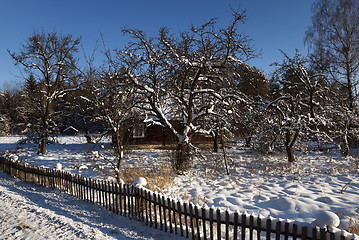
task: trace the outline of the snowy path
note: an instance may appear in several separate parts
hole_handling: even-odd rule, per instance
[[[24,183],[10,177],[2,172],[0,172],[0,238],[5,239],[106,239],[182,239],[177,236],[168,234],[151,228],[146,226],[142,223],[115,214],[99,206],[84,202],[57,190],[40,187],[30,184]]]

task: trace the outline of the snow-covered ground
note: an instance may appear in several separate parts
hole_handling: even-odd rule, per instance
[[[79,200],[72,196],[63,193],[57,190],[49,189],[21,182],[9,176],[0,171],[0,239],[95,239],[177,239],[181,239],[161,231],[151,229],[140,222],[131,220],[126,217],[120,216],[98,206]]]
[[[214,154],[209,151],[201,152],[207,158],[196,158],[191,169],[186,175],[176,176],[173,186],[163,191],[171,196],[194,201],[198,204],[219,207],[226,209],[263,215],[309,223],[313,222],[322,211],[330,211],[338,214],[341,219],[340,228],[348,229],[349,221],[358,221],[359,211],[359,187],[358,170],[359,158],[344,158],[339,153],[334,151],[326,153],[318,152],[311,152],[298,154],[297,162],[289,165],[283,155],[272,155],[264,156],[246,151],[239,143],[227,149],[228,164],[230,174],[226,176],[222,153]],[[83,231],[68,230],[74,237],[81,238],[82,234],[91,237],[109,238],[133,237],[126,235],[126,231],[138,231],[160,234],[160,231],[142,228],[140,223],[128,223],[117,215],[113,215],[106,210],[97,211],[100,207],[78,201],[67,195],[61,195],[65,202],[60,204],[64,207],[43,207],[46,202],[51,202],[60,192],[41,189],[38,196],[42,198],[40,208],[49,209],[39,211],[44,214],[50,211],[53,218],[49,217],[49,225],[64,224],[63,228],[70,229],[73,224],[84,224]],[[31,164],[53,168],[60,163],[63,170],[80,174],[86,177],[101,178],[109,178],[102,173],[109,166],[105,161],[93,162],[91,156],[101,155],[102,147],[94,148],[92,144],[87,144],[82,136],[74,137],[61,137],[57,139],[58,143],[48,144],[46,156],[40,156],[36,155],[36,144],[27,144],[17,145],[16,141],[20,138],[12,137],[0,137],[0,150],[10,149],[17,152],[17,159]],[[14,216],[20,216],[25,227],[21,231],[35,233],[34,228],[40,227],[41,223],[26,226],[35,220],[36,214],[31,213],[31,208],[34,204],[36,197],[31,200],[27,195],[31,193],[31,187],[15,181],[10,187],[6,186],[10,180],[2,174],[1,191],[1,198],[8,198],[12,201],[24,202],[23,208],[30,208],[30,213],[26,215],[15,214],[16,211],[23,212],[18,204],[12,204],[20,209],[14,210]],[[170,161],[170,155],[167,150],[131,150],[125,153],[125,161],[143,165],[160,161]],[[100,215],[101,221],[94,223],[91,210]],[[73,216],[71,211],[82,216],[84,212],[88,212],[89,218]],[[20,226],[12,223],[12,229],[19,231]],[[12,190],[8,194],[4,194],[3,188]],[[29,192],[20,189],[25,187],[30,188]],[[87,231],[93,226],[95,233]],[[113,236],[112,228],[119,235]],[[70,202],[69,212],[65,207]],[[52,209],[62,209],[57,212]],[[109,225],[102,228],[102,224]],[[62,215],[66,220],[62,221]]]

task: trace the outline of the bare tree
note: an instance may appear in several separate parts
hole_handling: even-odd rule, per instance
[[[272,129],[276,129],[277,133],[274,138],[277,141],[283,142],[290,163],[295,161],[294,152],[294,146],[299,138],[315,139],[330,139],[326,132],[324,127],[328,121],[322,112],[325,107],[324,95],[326,92],[325,80],[322,74],[311,67],[311,64],[307,58],[302,56],[297,52],[295,56],[291,58],[283,52],[284,58],[281,63],[276,63],[277,68],[273,78],[273,82],[277,87],[272,93],[272,101],[267,104],[266,108],[269,117],[268,122],[268,127]]]
[[[151,38],[141,31],[125,28],[123,31],[134,39],[125,50],[117,51],[117,58],[125,65],[129,77],[138,88],[138,92],[144,97],[143,109],[149,114],[155,117],[150,119],[168,128],[177,140],[176,160],[174,166],[179,172],[186,171],[190,158],[190,150],[194,147],[191,142],[192,133],[206,130],[200,123],[209,115],[220,115],[217,111],[218,102],[222,101],[224,103],[231,94],[229,90],[236,73],[235,69],[242,65],[246,61],[256,56],[251,45],[251,40],[245,35],[238,32],[238,26],[245,21],[245,12],[233,14],[233,20],[226,28],[217,28],[217,20],[213,19],[198,27],[193,27],[187,32],[183,32],[176,38],[165,28],[161,28],[158,38]],[[181,127],[175,126],[175,122],[181,122]]]
[[[54,112],[52,106],[55,100],[64,96],[67,92],[72,90],[64,87],[66,81],[70,81],[73,76],[76,62],[75,55],[78,51],[78,45],[80,42],[80,38],[74,39],[71,34],[63,36],[55,33],[34,32],[22,46],[18,53],[8,51],[11,56],[15,61],[15,64],[18,64],[22,66],[36,77],[39,81],[40,102],[39,107],[41,118],[42,127],[41,132],[41,139],[39,145],[38,154],[46,154],[46,145],[49,132],[49,123],[52,119]]]
[[[359,1],[355,0],[317,0],[313,6],[312,25],[306,33],[305,43],[309,43],[313,50],[315,55],[321,55],[323,60],[328,61],[327,72],[329,77],[343,87],[342,90],[346,91],[346,107],[352,111],[356,111],[357,101],[357,92],[359,64]]]
[[[85,56],[88,65],[85,71],[82,72],[83,81],[81,85],[84,94],[79,97],[88,104],[89,104],[95,113],[92,113],[96,120],[104,123],[109,128],[107,132],[112,136],[112,145],[115,157],[115,161],[111,161],[116,177],[117,181],[120,182],[120,169],[123,156],[123,147],[132,130],[130,125],[136,117],[136,111],[135,106],[137,101],[136,88],[127,76],[126,72],[121,67],[121,65],[115,63],[110,52],[106,47],[103,37],[101,35],[104,49],[103,53],[107,60],[101,67],[94,67],[94,58],[97,48],[95,48],[91,56]]]
[[[112,137],[112,141],[113,149],[116,157],[116,162],[114,165],[114,169],[116,173],[117,180],[120,182],[120,173],[121,161],[123,157],[123,146],[128,136],[132,129],[130,125],[134,120],[136,113],[135,109],[136,97],[136,91],[135,87],[131,86],[131,82],[129,82],[125,75],[115,71],[108,70],[100,73],[97,78],[92,79],[92,81],[86,83],[89,85],[91,94],[90,99],[99,111],[100,111],[99,118],[106,122],[110,128],[110,133]]]

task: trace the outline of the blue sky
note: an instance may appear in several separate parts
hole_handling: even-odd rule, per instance
[[[55,31],[64,34],[71,34],[75,36],[82,36],[82,41],[85,51],[91,52],[102,32],[108,49],[121,48],[126,41],[121,33],[121,27],[126,26],[140,29],[150,34],[155,34],[160,27],[167,26],[174,32],[186,30],[193,24],[199,25],[214,17],[219,18],[219,24],[225,25],[231,22],[231,5],[233,9],[246,9],[247,21],[240,29],[253,39],[255,48],[262,51],[262,56],[249,63],[269,74],[273,69],[268,65],[282,58],[279,48],[292,55],[298,48],[303,54],[307,53],[303,43],[304,34],[311,22],[311,7],[314,0],[183,0],[179,1],[165,0],[111,0],[63,0],[59,1],[47,0],[0,0],[0,90],[4,90],[19,86],[23,83],[22,72],[16,66],[6,50],[18,51],[27,38],[36,30],[48,32]],[[84,55],[80,53],[80,58]]]

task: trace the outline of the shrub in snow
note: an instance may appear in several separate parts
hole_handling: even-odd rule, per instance
[[[324,212],[319,212],[316,216],[316,220],[312,223],[321,228],[334,227],[338,227],[340,224],[340,220],[338,216],[334,213],[329,211],[322,211]]]
[[[131,184],[134,186],[139,186],[137,185],[142,186],[146,186],[147,182],[148,181],[144,178],[142,177],[138,177],[140,178],[135,179],[133,183]]]

